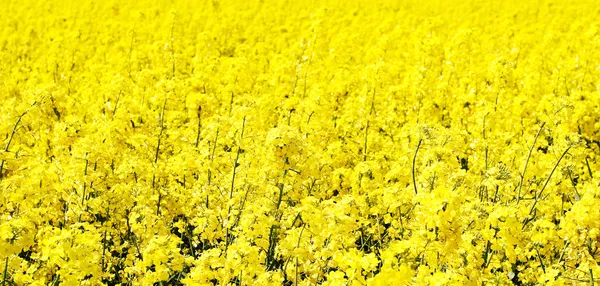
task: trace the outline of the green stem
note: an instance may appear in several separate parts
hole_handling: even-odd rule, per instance
[[[418,145],[415,151],[412,164],[412,177],[414,188],[415,194],[419,193],[418,192],[416,183],[415,172],[415,165],[418,152],[420,147],[422,143],[422,139],[419,139]]]
[[[234,191],[235,189],[235,185],[236,171],[239,164],[239,158],[241,153],[241,149],[240,145],[242,140],[245,127],[245,122],[246,118],[245,117],[243,118],[242,129],[240,139],[240,144],[238,144],[238,150],[237,148],[236,159],[235,157],[232,173],[232,177],[229,196],[229,200],[232,200]],[[227,251],[230,241],[229,234],[230,228],[228,227],[226,231],[226,244],[225,251]],[[227,218],[229,221],[229,217],[232,209],[232,206],[230,206],[227,213]]]
[[[22,119],[25,114],[27,114],[27,111],[22,114],[21,114],[16,122],[13,127],[11,134],[7,143],[4,149],[5,152],[9,152],[9,148],[15,134],[18,126]],[[3,169],[5,162],[5,160],[2,160],[0,164],[0,181],[3,177]]]
[[[528,163],[532,154],[533,149],[540,134],[543,129],[545,123],[546,122],[542,123],[535,137],[532,145],[530,149],[529,148],[529,153],[525,163],[519,184],[518,191],[517,200],[517,204],[519,204],[521,197],[521,192],[526,170],[527,170]]]
[[[587,157],[586,158],[586,163],[590,177],[591,178],[593,178],[593,174],[589,164],[588,158],[589,160],[589,156]]]
[[[210,160],[211,162],[208,169],[207,174],[207,185],[210,185],[211,183],[212,171],[212,166],[214,159],[215,151],[217,143],[219,133],[219,129],[217,127],[215,138],[213,144],[213,148],[210,156]],[[210,143],[209,145],[209,152],[210,150]],[[208,199],[207,201],[207,207],[208,205]]]
[[[198,148],[199,141],[200,137],[201,127],[202,127],[201,120],[201,106],[199,106],[198,109],[197,114],[198,118],[197,133],[196,139],[195,142],[195,147]]]
[[[5,267],[3,273],[2,286],[5,286],[6,284],[7,279],[7,275],[8,267],[9,257],[7,256],[5,260]]]
[[[104,230],[103,246],[102,257],[101,263],[101,267],[103,274],[105,271],[105,263],[106,245],[107,232],[108,231]]]
[[[544,263],[539,252],[539,249],[536,245],[536,249],[537,257],[539,261],[541,266],[544,273],[546,273],[546,268]]]
[[[558,161],[557,162],[554,166],[544,185],[540,191],[536,196],[535,194],[535,199],[534,204],[533,204],[529,213],[531,215],[533,212],[538,202],[541,197],[543,192],[547,186],[553,174],[561,161],[570,149],[573,146],[569,146],[562,154]]]

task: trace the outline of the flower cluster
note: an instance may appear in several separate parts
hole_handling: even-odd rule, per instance
[[[4,0],[0,14],[0,274],[2,285],[483,285],[558,285],[600,282],[600,44],[599,5],[590,0],[347,1],[218,0],[58,1]]]

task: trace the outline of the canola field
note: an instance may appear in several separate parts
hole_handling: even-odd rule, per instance
[[[592,0],[463,0],[322,0],[174,0],[104,1],[70,0],[2,0],[0,12],[0,285],[599,285],[600,274],[600,5]]]

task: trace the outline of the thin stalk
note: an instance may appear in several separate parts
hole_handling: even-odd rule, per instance
[[[158,191],[159,192],[158,197],[157,206],[157,210],[156,215],[159,216],[160,214],[160,209],[162,197],[162,193],[160,192],[160,188]]]
[[[240,148],[241,140],[242,140],[245,127],[245,117],[243,118],[242,129],[240,139],[240,144],[238,144],[238,147],[236,157],[234,161],[234,163],[232,173],[232,177],[229,196],[229,200],[232,200],[234,191],[235,189],[235,185],[236,171],[239,164],[238,164],[241,151],[241,146]],[[230,228],[228,227],[226,231],[226,251],[228,247],[230,242],[229,235]],[[232,206],[230,206],[228,210],[227,217],[228,221],[231,212]]]
[[[229,198],[232,199],[234,188],[235,181],[236,175],[236,171],[239,164],[239,159],[241,151],[241,148],[239,144],[238,146],[236,156],[233,167],[232,173],[232,177],[230,190],[230,194]],[[240,140],[240,144],[242,139],[245,127],[245,118],[244,116],[242,127],[241,135]]]
[[[592,177],[593,179],[593,174],[589,164],[589,156],[587,156],[586,158],[586,162],[587,168],[591,179]]]
[[[578,191],[576,187],[576,185],[575,181],[574,181],[571,173],[572,173],[571,169],[570,168],[566,167],[568,168],[567,171],[567,172],[569,176],[570,181],[571,179],[571,184],[573,187],[575,191],[577,196],[580,197],[581,197],[581,196]]]
[[[238,213],[232,226],[231,227],[227,229],[226,240],[226,251],[228,247],[231,243],[233,241],[229,239],[229,234],[228,236],[229,230],[232,230],[237,227],[241,218],[242,212],[245,206],[245,204],[247,200],[250,189],[251,188],[248,188],[240,205]]]
[[[108,231],[104,230],[103,247],[101,263],[101,267],[103,274],[105,271],[105,263],[106,245],[107,232]]]
[[[536,249],[537,257],[539,261],[541,266],[544,273],[546,273],[546,268],[544,263],[541,257],[539,250],[539,249],[536,245]]]
[[[15,133],[16,133],[17,128],[22,119],[22,118],[27,112],[27,111],[22,114],[21,114],[16,122],[13,127],[11,134],[7,143],[4,150],[5,152],[9,152],[9,148]]]
[[[120,99],[122,94],[122,90],[120,90],[116,101],[115,106],[112,113],[112,119],[114,119],[117,109],[119,105]]]
[[[200,136],[202,124],[201,117],[201,106],[199,106],[197,112],[198,121],[197,130],[197,134],[195,142],[195,147],[198,148]]]
[[[19,124],[21,121],[23,117],[28,111],[27,111],[22,114],[21,114],[16,122],[13,127],[11,134],[7,143],[5,146],[4,150],[5,152],[9,152],[9,148],[17,129]],[[3,169],[5,162],[5,160],[3,159],[0,164],[0,181],[3,177]]]
[[[163,134],[165,129],[164,120],[165,111],[168,97],[165,97],[160,117],[160,131],[158,135],[158,140],[156,149],[155,154],[154,164],[157,164],[159,157],[160,148],[162,137]],[[160,214],[160,209],[162,197],[162,194],[159,188],[158,192],[158,196],[157,207],[156,215],[159,216]],[[155,175],[153,175],[152,185],[154,188],[155,184]]]
[[[528,164],[529,161],[532,154],[533,149],[540,134],[543,129],[543,128],[546,122],[542,123],[535,137],[532,145],[530,149],[522,172],[521,177],[518,188],[517,203],[518,204],[519,204],[521,197],[521,193],[523,182]]]
[[[298,268],[298,258],[296,255],[295,260],[295,286],[299,285],[298,284],[299,277]],[[302,235],[305,227],[305,225],[303,225],[301,230],[299,236],[296,248],[299,248],[301,240]]]
[[[488,114],[485,114],[483,118],[483,129],[482,134],[483,132],[483,138],[486,143],[485,152],[485,171],[489,170],[488,169],[488,151],[489,147],[487,145],[486,127],[486,118]]]
[[[277,217],[279,213],[279,209],[281,204],[283,195],[284,187],[283,183],[279,183],[278,185],[279,193],[278,198],[275,209],[275,217]]]
[[[6,284],[7,279],[7,275],[8,267],[9,257],[7,256],[5,260],[5,265],[3,273],[2,286],[5,286]]]
[[[84,169],[84,176],[87,176],[88,166],[89,165],[88,154],[90,153],[86,152],[85,166]]]
[[[559,257],[558,261],[559,265],[562,261],[564,257],[565,251],[566,253],[567,247],[571,244],[569,243],[571,242],[567,241],[564,246]]]
[[[363,156],[363,161],[365,161],[367,160],[367,156],[368,138],[368,133],[370,125],[370,123],[368,120],[365,129],[364,137]]]
[[[544,185],[540,191],[536,196],[535,194],[535,199],[534,204],[533,204],[529,213],[531,215],[533,212],[538,202],[541,197],[543,192],[547,186],[554,172],[558,166],[561,161],[570,149],[573,146],[569,146],[562,154],[558,161],[557,162],[554,166]]]
[[[213,144],[213,148],[210,157],[211,164],[210,165],[207,172],[207,185],[210,185],[211,183],[212,171],[212,164],[214,160],[214,158],[217,142],[219,133],[219,129],[217,129],[216,132],[215,138]],[[207,201],[207,207],[208,205],[208,199]],[[209,144],[209,148],[210,150],[210,146]]]
[[[161,142],[162,136],[163,133],[165,128],[164,123],[164,117],[166,105],[168,97],[165,97],[160,117],[160,131],[157,137],[158,137],[157,148],[156,146],[154,163],[156,164],[158,160]]]
[[[269,235],[269,246],[267,252],[266,263],[266,267],[268,271],[274,270],[275,255],[275,251],[277,242],[277,230],[278,226],[276,224],[272,224],[270,228]],[[277,201],[274,212],[274,216],[277,221],[279,221],[279,209],[282,201],[284,189],[284,184],[280,182],[277,186],[279,190],[278,200]],[[284,170],[283,177],[288,173]]]
[[[415,193],[416,195],[418,192],[416,183],[415,172],[415,167],[417,155],[420,147],[422,143],[422,139],[419,139],[418,145],[415,151],[412,164],[412,177]]]
[[[368,136],[368,133],[370,125],[370,120],[367,120],[364,137],[364,144],[363,151],[364,149],[363,156],[363,161],[366,161],[367,159]],[[369,114],[369,118],[372,116],[375,111],[375,107],[374,105],[376,92],[376,88],[374,86],[373,92],[371,105]]]
[[[229,116],[231,116],[234,100],[234,97],[235,95],[233,91],[232,90],[231,95],[229,109]]]
[[[3,169],[5,162],[5,160],[2,160],[0,163],[0,180],[2,180],[3,176]]]
[[[298,284],[299,275],[298,274],[298,257],[296,257],[295,260],[295,286],[299,285]]]

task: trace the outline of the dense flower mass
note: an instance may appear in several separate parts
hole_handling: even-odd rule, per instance
[[[600,6],[593,0],[440,0],[323,0],[217,0],[57,1],[3,0],[0,9],[0,275],[2,285],[539,285],[600,284],[600,20]]]

